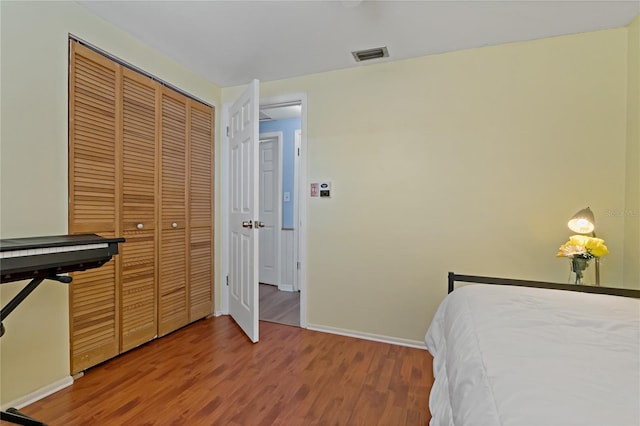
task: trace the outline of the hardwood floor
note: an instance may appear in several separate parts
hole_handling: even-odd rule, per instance
[[[265,284],[259,284],[259,320],[266,321],[295,326],[300,326],[300,292],[294,292],[280,291],[277,286]]]
[[[260,322],[260,342],[252,345],[229,316],[224,316],[200,321],[89,370],[71,386],[22,409],[24,413],[51,425],[248,425],[424,425],[429,422],[428,395],[432,381],[431,358],[427,351],[318,332],[267,322]]]

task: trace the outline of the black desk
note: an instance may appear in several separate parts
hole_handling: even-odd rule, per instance
[[[63,274],[71,272],[97,268],[108,262],[114,255],[118,254],[118,244],[124,242],[125,238],[104,238],[94,234],[84,234],[80,235],[68,235],[7,239],[0,240],[0,284],[22,280],[31,280],[0,312],[0,337],[6,332],[2,321],[33,291],[46,279],[67,283],[71,282],[72,278]],[[0,412],[0,419],[6,421],[23,425],[45,425],[43,423],[24,415],[14,408],[10,408],[5,412]]]

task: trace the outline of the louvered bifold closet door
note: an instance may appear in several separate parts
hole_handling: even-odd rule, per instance
[[[213,119],[213,108],[190,100],[189,152],[189,177],[190,253],[189,258],[190,280],[189,284],[190,310],[190,321],[197,320],[213,313],[213,163],[213,136],[214,132]]]
[[[158,327],[159,335],[164,335],[188,323],[187,252],[186,240],[187,236],[186,210],[187,204],[187,175],[186,164],[187,126],[188,114],[186,97],[167,88],[163,88],[161,101],[160,170],[160,207],[159,291],[159,322]]]
[[[151,340],[157,335],[156,288],[156,183],[157,121],[159,120],[157,104],[159,97],[160,85],[149,78],[128,69],[123,69],[123,99],[122,200],[122,212],[121,229],[126,241],[121,247],[122,270],[121,275],[121,350],[125,351]]]
[[[96,233],[105,237],[115,237],[117,232],[118,212],[117,197],[118,191],[117,170],[117,130],[119,126],[118,110],[120,87],[120,68],[113,62],[75,43],[71,45],[69,96],[69,234]],[[72,274],[73,280],[70,286],[70,302],[71,372],[76,373],[119,354],[118,303],[117,289],[115,284],[118,261],[117,257],[99,268]]]

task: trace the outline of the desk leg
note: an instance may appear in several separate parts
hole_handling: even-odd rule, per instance
[[[4,307],[0,311],[0,337],[4,334],[5,330],[1,320],[4,320],[38,285],[46,278],[36,278],[29,283]],[[7,421],[16,424],[31,426],[46,426],[45,424],[29,417],[23,414],[15,408],[10,408],[5,411],[0,411],[0,420]]]
[[[0,310],[0,338],[4,334],[5,330],[4,326],[1,323],[29,294],[38,287],[38,285],[46,278],[36,278],[31,281],[5,306]]]
[[[10,408],[5,411],[0,412],[0,419],[11,423],[28,426],[46,426],[46,424],[42,422],[36,420],[22,413],[14,408]]]

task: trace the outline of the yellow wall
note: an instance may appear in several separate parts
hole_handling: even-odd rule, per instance
[[[0,234],[2,238],[62,234],[67,233],[67,93],[68,53],[67,36],[71,33],[175,85],[214,105],[219,105],[220,89],[111,25],[95,17],[73,2],[11,2],[1,1],[1,102],[2,118],[0,155],[1,159],[1,180]],[[7,331],[0,341],[0,404],[5,404],[69,376],[68,294],[66,285],[46,281],[4,321]],[[23,287],[24,283],[3,284],[0,288],[3,306]]]
[[[589,205],[597,217],[599,231],[613,253],[602,261],[602,282],[620,285],[622,281],[623,222],[604,213],[609,209],[623,209],[624,203],[626,124],[626,80],[627,32],[625,28],[457,52],[319,74],[261,84],[261,96],[266,97],[306,91],[308,102],[309,181],[332,180],[332,199],[308,198],[308,318],[309,324],[421,341],[436,308],[446,293],[447,272],[566,282],[570,274],[568,260],[555,258],[558,247],[568,239],[567,220],[577,211]],[[242,88],[223,89],[223,102],[232,100]]]
[[[640,288],[640,15],[628,26],[628,61],[627,118],[626,191],[626,202],[623,215],[618,217],[624,220],[625,227],[624,264],[624,280],[627,286]]]

